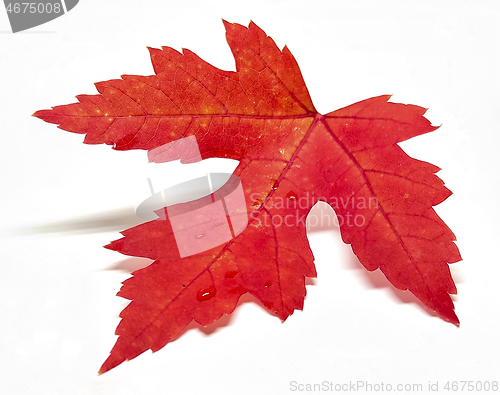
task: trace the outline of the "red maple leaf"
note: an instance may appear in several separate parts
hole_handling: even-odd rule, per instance
[[[445,320],[458,325],[451,296],[456,291],[448,265],[461,259],[453,234],[432,208],[452,194],[435,174],[440,168],[408,156],[396,143],[434,130],[421,107],[387,102],[391,96],[375,97],[324,115],[315,110],[297,63],[287,47],[281,51],[270,37],[252,22],[248,27],[225,22],[227,40],[236,61],[236,72],[218,70],[187,49],[180,53],[171,48],[149,49],[155,76],[122,75],[121,79],[97,83],[98,95],[79,95],[77,103],[36,112],[35,116],[71,132],[85,134],[85,144],[107,143],[117,150],[147,149],[153,162],[180,159],[185,163],[197,159],[187,151],[172,148],[171,142],[184,138],[195,138],[201,158],[231,158],[240,161],[233,177],[223,189],[203,199],[166,208],[158,212],[159,218],[122,232],[124,237],[105,247],[129,255],[154,259],[151,265],[133,273],[133,277],[125,281],[118,295],[132,301],[120,315],[122,319],[116,331],[119,339],[99,372],[105,372],[149,349],[155,352],[177,337],[192,320],[206,326],[234,310],[241,295],[250,292],[273,314],[284,320],[296,309],[302,309],[305,295],[305,277],[314,277],[316,273],[306,234],[305,219],[312,206],[320,199],[332,205],[339,219],[343,241],[351,245],[360,262],[370,271],[379,268],[396,288],[409,291]],[[205,239],[199,228],[211,230],[211,236]],[[241,191],[240,200],[230,192]]]

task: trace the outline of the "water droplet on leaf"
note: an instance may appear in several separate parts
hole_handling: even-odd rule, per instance
[[[203,302],[201,301],[206,301],[214,297],[216,293],[216,288],[212,286],[204,288],[203,288],[198,291],[197,296],[197,300]]]

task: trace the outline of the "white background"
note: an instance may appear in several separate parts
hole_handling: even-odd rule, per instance
[[[376,384],[424,384],[439,382],[441,394],[447,380],[499,381],[499,304],[500,264],[497,251],[499,236],[499,72],[500,4],[496,1],[198,1],[110,1],[82,0],[69,14],[28,31],[12,34],[5,11],[0,12],[0,161],[2,194],[0,264],[0,392],[10,394],[293,394],[291,382],[343,384],[358,380]],[[68,133],[30,116],[37,110],[74,102],[74,95],[97,93],[92,83],[130,74],[153,74],[146,46],[188,48],[219,68],[234,70],[234,61],[225,40],[221,18],[246,25],[252,19],[281,47],[287,44],[299,63],[315,106],[322,114],[379,94],[394,94],[392,101],[415,104],[429,108],[427,116],[439,130],[401,144],[410,155],[443,168],[439,175],[454,194],[436,210],[455,233],[464,260],[451,266],[457,285],[456,310],[462,324],[459,329],[429,314],[409,294],[393,290],[380,273],[367,273],[342,241],[337,227],[313,229],[309,237],[316,259],[318,279],[310,282],[303,312],[296,312],[283,324],[246,298],[231,317],[201,332],[194,325],[179,339],[153,355],[150,351],[99,377],[96,373],[115,341],[114,331],[126,301],[114,295],[131,272],[149,261],[128,258],[100,247],[120,237],[118,232],[139,223],[132,208],[148,195],[146,152],[114,152],[110,147],[82,145],[83,136]],[[210,171],[235,169],[235,162],[211,160],[200,165],[164,164],[156,183],[175,184]]]

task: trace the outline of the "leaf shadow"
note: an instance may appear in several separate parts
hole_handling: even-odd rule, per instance
[[[104,270],[109,270],[109,271],[113,270],[120,271],[128,273],[132,273],[136,271],[146,267],[155,261],[148,258],[133,257],[131,258],[127,258],[116,262]]]
[[[344,270],[353,271],[356,277],[360,279],[365,290],[382,290],[395,302],[399,304],[413,304],[418,306],[427,314],[434,317],[440,317],[437,313],[431,310],[414,295],[409,291],[400,290],[394,287],[385,276],[383,272],[379,269],[372,271],[366,270],[352,250],[352,248],[344,243],[341,238],[339,223],[334,210],[326,202],[318,202],[312,209],[308,216],[308,234],[319,232],[329,232],[333,242],[341,244],[337,250],[339,254],[339,259]],[[453,301],[456,301],[456,295],[451,295]],[[316,217],[316,221],[311,221],[311,217]],[[458,276],[460,280],[463,278]]]
[[[18,229],[17,233],[29,235],[42,234],[92,234],[110,232],[116,232],[131,228],[144,222],[144,220],[138,217],[132,207],[127,207],[118,209],[95,213],[90,213],[86,215],[61,220]]]
[[[344,269],[354,271],[356,275],[362,282],[363,287],[367,290],[383,290],[390,298],[390,299],[399,304],[412,304],[417,306],[428,315],[434,317],[438,317],[440,315],[430,309],[408,290],[401,290],[394,287],[385,276],[383,272],[379,269],[372,271],[368,271],[359,261],[352,251],[351,254],[343,253],[342,261]]]
[[[230,314],[225,314],[220,318],[208,326],[204,326],[200,324],[193,320],[183,330],[180,334],[170,341],[174,341],[183,336],[187,332],[193,330],[197,330],[203,333],[204,335],[209,336],[213,334],[223,328],[233,325],[235,320],[234,313],[241,305],[248,303],[252,303],[256,304],[269,315],[269,312],[259,300],[250,293],[242,294],[237,303],[234,311]]]

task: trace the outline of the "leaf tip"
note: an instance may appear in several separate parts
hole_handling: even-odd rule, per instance
[[[453,309],[449,310],[451,311],[446,312],[446,314],[445,315],[441,315],[441,318],[450,323],[454,325],[458,328],[460,327],[460,322],[458,318]]]
[[[110,354],[110,355],[102,365],[98,371],[98,375],[100,376],[105,373],[116,367],[125,361],[126,359],[122,357],[118,357],[113,355],[114,354]]]
[[[124,238],[113,241],[108,244],[103,246],[103,248],[114,251],[118,251],[120,247],[120,241],[121,243],[123,239]],[[119,233],[123,235],[123,233],[121,232]]]
[[[44,120],[44,118],[48,115],[53,112],[53,108],[50,110],[39,110],[32,114],[31,116]]]
[[[224,19],[222,19],[222,21],[226,30],[227,31],[231,26],[232,28],[233,24],[229,22]]]
[[[148,46],[146,47],[151,56],[154,52],[159,51],[158,49]]]

